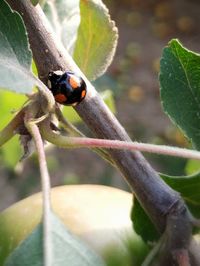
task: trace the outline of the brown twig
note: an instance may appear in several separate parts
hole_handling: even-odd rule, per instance
[[[174,252],[174,256],[176,262],[177,261],[178,266],[191,266],[189,258],[188,250],[187,249],[184,249],[180,250],[176,250],[178,251]]]

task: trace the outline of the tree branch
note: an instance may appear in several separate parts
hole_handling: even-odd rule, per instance
[[[49,71],[61,69],[65,70],[69,69],[81,75],[85,80],[88,88],[88,92],[86,97],[82,103],[78,105],[75,109],[95,135],[99,138],[108,139],[114,139],[126,141],[131,141],[124,129],[110,111],[92,86],[76,65],[70,56],[54,37],[43,13],[39,6],[33,7],[29,1],[25,0],[7,0],[11,7],[22,15],[29,35],[29,39],[35,62],[36,63],[40,79],[46,84]],[[159,176],[139,152],[133,152],[125,150],[114,150],[110,149],[109,152],[113,160],[136,195],[139,201],[159,231],[163,232],[166,225],[166,217],[169,213],[171,209],[178,201],[180,205],[184,205],[178,193],[173,190],[162,181]]]

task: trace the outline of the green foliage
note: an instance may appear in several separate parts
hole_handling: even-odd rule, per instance
[[[102,75],[107,69],[111,62],[115,52],[118,37],[117,30],[113,22],[110,18],[108,11],[106,7],[101,0],[96,1],[92,0],[87,1],[81,0],[70,1],[62,0],[57,0],[50,3],[46,2],[44,6],[44,11],[48,18],[58,39],[62,42],[65,47],[73,56],[77,64],[87,77],[91,80],[93,80]],[[80,3],[80,9],[79,6],[79,1]]]
[[[188,160],[185,168],[185,171],[187,175],[192,175],[193,173],[198,172],[200,171],[200,166],[199,161],[195,160]]]
[[[111,247],[106,250],[104,255],[106,263],[107,266],[137,266],[142,265],[142,263],[147,255],[149,253],[150,249],[146,243],[144,243],[138,235],[134,234],[134,238],[131,239],[128,235],[127,238],[124,242],[127,250],[127,252],[123,252],[125,251],[119,247]]]
[[[2,117],[1,115],[0,126],[0,130],[10,121],[13,116],[13,112],[14,113],[19,110],[19,109],[25,101],[27,99],[26,96],[8,91],[2,90],[0,90],[0,101],[1,111],[3,115]]]
[[[188,50],[181,45],[177,40],[172,40],[169,44],[163,51],[162,58],[160,64],[161,68],[160,75],[161,97],[164,110],[169,116],[176,125],[181,128],[184,133],[191,141],[195,148],[200,149],[200,79],[200,55]]]
[[[31,0],[31,3],[35,6],[41,1],[39,0]]]
[[[93,80],[100,76],[106,71],[112,60],[116,48],[118,35],[116,27],[110,17],[107,9],[101,0],[80,0],[80,9],[78,1],[55,0],[44,4],[44,10],[58,38],[69,52],[74,56],[76,62],[89,79]],[[184,133],[191,141],[196,148],[200,149],[200,79],[200,56],[186,49],[176,40],[172,40],[163,51],[160,76],[161,97],[164,110],[176,125],[181,128]],[[0,4],[1,15],[0,24],[0,87],[20,93],[26,93],[32,91],[35,80],[30,70],[32,57],[24,24],[21,17],[10,9],[6,2],[2,0]],[[104,265],[101,259],[92,251],[68,232],[64,226],[56,216],[52,214],[51,219],[51,241],[53,265],[80,265],[84,266],[95,265],[100,266]],[[6,261],[6,266],[16,265],[43,265],[43,250],[42,223],[10,254]],[[200,173],[189,176],[178,176],[160,175],[162,179],[182,196],[192,214],[200,218]],[[135,198],[134,207],[131,215],[136,233],[140,235],[145,242],[158,240],[159,235],[154,226],[141,207],[139,203]],[[1,111],[7,115],[0,119],[3,127],[9,119],[11,108],[19,108],[25,99],[8,94],[0,92],[0,99]],[[14,138],[14,144],[10,142],[0,152],[11,167],[18,161],[19,147]],[[71,107],[67,107],[63,109],[69,121],[77,123],[80,119]],[[115,112],[114,100],[109,89],[104,95],[111,110]],[[31,0],[33,5],[37,5],[41,1]],[[120,259],[115,256],[112,260],[116,261]]]
[[[112,60],[115,52],[118,37],[117,30],[113,22],[110,18],[108,11],[106,7],[101,0],[96,1],[92,0],[85,1],[81,0],[80,3],[81,23],[79,28],[78,33],[76,44],[74,52],[74,58],[79,67],[90,80],[93,80],[102,75],[106,71]]]
[[[185,134],[192,142],[194,146],[198,149],[200,148],[200,139],[199,135],[200,125],[200,64],[200,56],[197,54],[186,49],[176,40],[169,41],[168,47],[164,48],[160,65],[161,66],[160,75],[161,97],[164,110],[178,127],[180,127]],[[189,176],[178,176],[160,175],[163,180],[170,186],[181,194],[192,214],[196,217],[200,217],[200,196],[199,192],[200,188],[200,173]],[[141,207],[138,201],[135,200],[132,212],[132,219],[134,222],[134,228],[137,233],[140,234],[144,241],[148,241],[157,240],[159,236],[154,226]],[[194,162],[188,171],[191,173],[191,169],[198,169]]]
[[[159,237],[159,235],[155,227],[145,212],[136,198],[134,198],[134,203],[131,214],[131,219],[133,222],[133,226],[136,233],[142,237],[142,238],[145,242],[152,241],[156,241]]]
[[[50,243],[52,251],[52,265],[57,266],[64,266],[68,265],[72,266],[76,266],[80,265],[85,266],[103,266],[104,264],[100,257],[90,249],[77,238],[70,233],[57,217],[57,216],[51,213],[51,231],[49,232],[51,235],[51,243]],[[43,265],[43,227],[40,223],[35,230],[12,252],[5,262],[5,266],[34,266]]]
[[[10,24],[11,32],[5,30],[0,40],[1,45],[0,50],[0,58],[4,57],[4,65],[5,61],[9,62],[8,57],[10,57],[12,69],[7,69],[10,71],[0,73],[0,85],[3,87],[14,90],[17,92],[29,92],[33,85],[33,81],[29,70],[31,66],[31,53],[29,49],[27,36],[23,22],[21,18],[17,13],[13,13],[6,4],[2,2],[6,7],[2,6],[2,12],[5,12],[6,18]],[[70,39],[76,40],[76,34],[79,24],[75,24],[80,15],[79,12],[79,1],[67,1],[63,0],[61,1],[56,1],[50,5],[46,3],[44,8],[49,18],[54,26],[55,31],[61,30],[62,42],[67,45]],[[13,110],[18,110],[24,102],[26,98],[19,95],[14,95],[8,92],[2,91],[0,95],[1,111],[5,114],[1,120],[0,125],[0,130],[7,124],[12,117],[10,112]],[[21,150],[17,138],[15,138],[2,147],[0,155],[6,165],[10,167],[14,167],[21,156],[22,151]],[[70,122],[80,122],[81,120],[77,113],[70,107],[64,107],[64,114]],[[107,90],[108,91],[102,93],[105,101],[111,110],[111,111],[115,112],[114,100],[111,92]],[[9,44],[11,47],[10,49],[14,46],[16,55],[11,53],[9,51],[2,53],[5,49],[5,45],[3,45],[4,38],[10,40]],[[13,24],[16,19],[19,25],[18,26],[21,35],[14,30]],[[32,70],[37,76],[37,70],[33,61],[32,64]],[[59,20],[60,25],[55,23],[55,10]],[[0,29],[4,30],[5,28],[1,22]],[[20,58],[15,62],[17,56]],[[73,33],[73,36],[68,33]],[[6,16],[8,12],[9,16]],[[15,34],[11,31],[15,31]],[[11,75],[13,79],[10,79]],[[12,38],[9,36],[12,35]]]
[[[116,108],[114,99],[112,91],[110,89],[106,89],[108,90],[105,90],[101,93],[100,94],[102,98],[105,102],[107,106],[108,106],[111,111],[111,112],[115,113],[116,112]]]
[[[200,188],[200,173],[196,173],[196,174],[189,176],[184,176],[176,177],[161,174],[162,179],[175,190],[179,192],[185,201],[188,207],[194,216],[200,218],[200,192],[199,194]]]
[[[16,136],[9,141],[1,147],[0,152],[0,160],[1,164],[2,164],[8,168],[12,168],[13,169],[19,161],[22,155],[22,150],[19,143],[19,138],[20,137]]]
[[[0,130],[3,129],[12,118],[13,117],[13,113],[11,112],[15,112],[18,111],[23,104],[27,98],[23,95],[17,94],[13,94],[12,92],[6,91],[0,91],[0,104],[2,113],[4,114],[1,119],[0,124]],[[16,163],[18,162],[22,155],[22,149],[20,148],[19,141],[18,137],[15,137],[1,147],[0,158],[7,167],[15,167]],[[78,114],[77,113],[73,108],[67,106],[63,108],[63,113],[65,117],[66,115],[67,120],[72,123],[78,123],[82,121]],[[116,110],[112,93],[110,90],[107,90],[103,92],[102,91],[101,95],[105,102],[107,104],[111,111],[115,113]]]
[[[12,90],[21,93],[27,93],[31,91],[34,84],[34,80],[30,72],[32,56],[29,48],[27,35],[24,24],[22,19],[18,13],[12,11],[5,1],[1,0],[0,3],[1,16],[0,23],[0,79],[0,88],[4,88]]]
[[[19,94],[14,94],[13,92],[0,90],[0,101],[1,111],[3,115],[1,116],[0,125],[0,130],[2,130],[8,123],[12,118],[13,116],[13,112],[14,112],[18,111],[21,106],[22,106],[26,99],[27,98],[23,95]],[[3,161],[4,165],[6,165],[13,168],[19,160],[22,154],[22,151],[20,147],[18,137],[15,137],[1,147],[0,152],[1,150],[0,157]]]
[[[74,49],[75,41],[76,43],[77,31],[80,23],[80,19],[79,0],[54,0],[56,1],[46,2],[43,8],[46,15],[53,28],[57,38],[61,41],[66,49],[72,54]]]
[[[189,209],[194,216],[200,218],[200,192],[199,194],[200,188],[200,173],[197,173],[197,174],[189,176],[172,176],[161,174],[160,175],[161,178],[171,187],[175,190],[179,192],[184,200]],[[159,238],[159,234],[157,233],[155,228],[154,226],[142,208],[137,200],[135,200],[134,205],[131,216],[133,223],[134,228],[136,232],[137,233],[141,236],[144,241],[151,241],[156,240]]]
[[[35,265],[42,266],[43,264],[42,259],[43,261],[43,254],[42,233],[42,226],[40,223],[39,226],[30,234],[28,238],[23,241],[20,246],[17,247],[10,255],[7,259],[4,265],[7,266],[22,266]]]

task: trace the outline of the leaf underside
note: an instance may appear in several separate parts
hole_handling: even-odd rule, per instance
[[[73,266],[105,266],[104,262],[101,259],[98,255],[80,240],[69,232],[64,225],[55,214],[51,213],[51,231],[49,232],[51,235],[51,245],[52,265],[57,266],[64,266],[68,265]],[[43,242],[42,238],[43,232],[42,224],[39,224],[35,229],[9,256],[6,261],[5,266],[36,266],[43,265]]]

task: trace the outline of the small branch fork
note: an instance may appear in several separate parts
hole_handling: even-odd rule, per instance
[[[88,148],[92,149],[95,148],[131,150],[136,151],[151,153],[170,156],[192,159],[196,160],[200,160],[200,153],[199,151],[176,147],[172,146],[151,144],[147,143],[132,142],[128,142],[116,140],[99,139],[93,138],[89,138],[85,136],[72,125],[65,120],[61,121],[65,123],[65,129],[71,134],[78,135],[75,137],[64,136],[57,132],[52,130],[50,124],[49,119],[42,119],[40,125],[40,129],[42,133],[44,139],[53,144],[59,147],[64,148]],[[24,115],[26,114],[25,109],[26,111],[27,107],[19,111],[19,112],[14,118],[0,133],[0,146],[1,146],[14,136],[19,130],[20,125],[23,124]],[[60,113],[58,119],[60,119]],[[37,121],[38,123],[41,121]],[[46,116],[43,117],[46,118]]]

